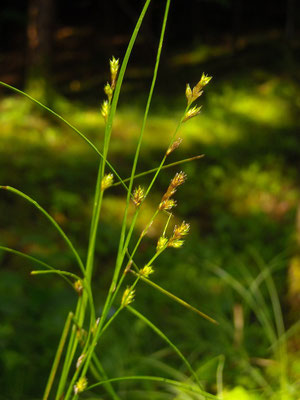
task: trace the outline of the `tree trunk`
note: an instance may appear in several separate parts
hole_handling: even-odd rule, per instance
[[[53,37],[54,8],[54,4],[53,0],[29,0],[28,17],[27,35],[28,45],[27,69],[26,90],[36,98],[47,103],[49,100],[49,92],[51,88],[50,78]]]

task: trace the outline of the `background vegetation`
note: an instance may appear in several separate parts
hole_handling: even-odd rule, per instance
[[[186,124],[180,135],[184,140],[179,150],[171,155],[172,161],[204,153],[204,158],[182,166],[189,179],[177,194],[177,216],[191,223],[191,233],[180,251],[171,250],[161,256],[153,280],[218,320],[221,326],[214,326],[145,286],[137,292],[136,306],[172,338],[197,370],[207,390],[216,393],[223,386],[223,399],[299,399],[300,364],[299,355],[300,260],[299,255],[300,235],[299,180],[300,163],[299,122],[300,100],[299,83],[300,45],[298,27],[300,5],[291,0],[273,2],[195,1],[175,2],[172,8],[157,88],[138,168],[139,172],[155,167],[165,150],[171,135],[185,105],[184,91],[186,83],[196,84],[203,71],[214,77],[202,98],[203,108],[201,115]],[[99,108],[103,97],[102,90],[107,78],[107,61],[111,54],[121,58],[142,3],[138,1],[32,1],[25,2],[4,2],[1,11],[1,80],[27,90],[61,114],[100,146],[103,136],[103,123]],[[38,199],[70,235],[84,257],[88,238],[91,204],[97,171],[97,157],[80,139],[64,126],[38,109],[27,100],[1,89],[0,184],[13,186]],[[38,399],[44,387],[66,313],[76,300],[76,294],[54,277],[33,277],[28,274],[34,266],[10,254],[0,252],[0,399]],[[162,11],[158,3],[154,1],[128,69],[113,134],[110,159],[124,178],[129,175],[133,149],[140,127],[152,70]],[[124,314],[101,346],[103,362],[110,376],[157,372],[184,380],[187,371],[152,332],[129,314]],[[0,193],[0,243],[38,257],[60,268],[73,268],[73,258],[53,229],[30,206],[8,193]],[[97,242],[97,257],[94,284],[98,289],[98,305],[107,286],[118,239],[123,199],[120,187],[109,190],[105,198],[103,220]],[[136,235],[140,233],[178,167],[162,173],[138,223]],[[159,221],[152,229],[143,249],[145,256],[150,253],[161,228]],[[184,399],[173,393],[160,395],[153,385],[148,387],[148,399]],[[124,399],[144,399],[146,395],[129,386],[122,386]],[[283,329],[276,299],[279,295],[286,335]],[[278,337],[286,337],[286,347],[277,341]]]

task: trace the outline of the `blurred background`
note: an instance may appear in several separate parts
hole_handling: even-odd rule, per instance
[[[179,133],[184,143],[168,158],[170,162],[205,153],[202,159],[163,171],[143,209],[134,234],[138,237],[175,173],[182,169],[188,174],[188,181],[177,191],[174,223],[184,220],[191,223],[191,231],[182,249],[169,249],[158,259],[153,280],[219,321],[221,325],[215,326],[143,284],[138,288],[135,306],[162,329],[180,348],[196,369],[206,389],[231,400],[281,399],[299,400],[300,386],[300,204],[299,199],[300,157],[300,38],[299,34],[300,4],[295,0],[260,1],[224,0],[176,0],[171,6],[159,75],[138,167],[139,172],[157,167],[186,105],[185,86],[188,82],[194,87],[203,72],[214,77],[197,103],[203,105],[201,115],[187,122]],[[108,60],[113,55],[121,60],[143,4],[142,0],[27,0],[2,0],[0,14],[0,80],[24,90],[65,117],[101,149],[104,125],[100,112],[104,85],[109,78]],[[0,184],[14,186],[39,201],[65,230],[85,259],[98,157],[75,133],[22,96],[0,88]],[[37,266],[3,250],[0,254],[0,400],[40,399],[68,310],[76,304],[76,294],[58,278],[48,276],[32,277],[29,272]],[[109,159],[123,177],[128,177],[153,71],[164,6],[162,1],[153,0],[129,62],[113,132]],[[124,312],[100,345],[101,358],[109,376],[137,374],[159,374],[185,381],[189,375],[182,363],[144,324]],[[57,233],[35,209],[13,194],[0,191],[0,244],[29,254],[59,268],[77,272],[72,256]],[[99,314],[114,264],[125,197],[121,187],[115,187],[106,192],[96,250],[94,285]],[[123,399],[191,399],[195,398],[151,385],[127,384],[117,386]],[[163,217],[152,228],[137,257],[137,262],[143,264],[151,258],[165,221]],[[143,186],[149,182],[149,177],[136,182]],[[99,390],[99,396],[86,398],[107,399]]]

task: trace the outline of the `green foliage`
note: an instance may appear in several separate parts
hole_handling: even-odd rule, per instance
[[[126,202],[122,195],[121,186],[110,188],[101,201],[101,226],[95,244],[94,264],[97,268],[92,279],[96,316],[107,312],[113,324],[100,338],[99,347],[103,369],[108,377],[153,375],[183,383],[181,387],[152,381],[112,383],[122,398],[181,399],[197,399],[203,396],[184,390],[184,384],[193,386],[189,364],[193,366],[204,389],[227,399],[255,400],[280,398],[290,400],[297,399],[299,368],[298,357],[281,346],[288,334],[281,325],[282,313],[276,305],[276,297],[284,298],[288,257],[276,257],[290,251],[293,237],[295,210],[299,196],[297,160],[299,153],[297,133],[299,105],[296,82],[263,73],[245,78],[238,74],[230,87],[226,75],[210,89],[201,120],[194,118],[181,128],[184,139],[180,149],[183,158],[193,156],[195,151],[206,154],[205,158],[183,167],[188,175],[188,185],[176,194],[178,205],[177,213],[191,222],[191,234],[181,250],[171,249],[163,253],[155,266],[153,280],[169,291],[216,318],[221,326],[211,325],[177,303],[173,303],[141,281],[136,288],[136,306],[145,317],[160,328],[171,343],[177,344],[187,363],[169,348],[162,335],[155,336],[144,320],[135,318],[130,313],[121,312],[115,320],[118,303],[105,311],[103,304],[111,279]],[[98,155],[70,131],[69,127],[34,108],[25,98],[10,96],[0,102],[1,139],[0,183],[14,186],[36,198],[68,234],[80,257],[85,259],[94,199],[94,182],[97,176]],[[68,311],[75,308],[75,294],[52,276],[28,277],[30,269],[39,267],[2,251],[0,255],[2,267],[0,283],[1,300],[0,309],[2,323],[0,328],[2,394],[12,399],[40,398],[58,342],[58,335]],[[43,260],[58,269],[78,272],[73,257],[53,228],[29,206],[3,192],[0,201],[1,213],[0,242]],[[129,108],[122,104],[115,120],[109,159],[123,178],[131,173],[131,156],[135,151],[143,118],[140,105]],[[148,116],[137,173],[157,166],[155,160],[164,152],[175,129],[177,112],[165,107],[167,99],[158,95],[153,108],[159,112]],[[97,148],[108,146],[109,131],[103,138],[104,123],[99,111],[82,104],[72,104],[58,97],[54,102],[57,110],[87,135]],[[160,173],[132,233],[133,243],[138,240],[140,233],[152,216],[173,173],[165,170]],[[151,258],[158,238],[164,229],[166,217],[156,219],[136,256],[136,263],[141,266]],[[134,212],[129,208],[128,220],[123,223],[123,229],[128,232]],[[146,176],[136,182],[147,187],[152,179]],[[215,52],[204,50],[193,62]],[[113,396],[110,386],[105,386],[105,396]],[[239,331],[238,318],[243,318],[243,330]],[[298,332],[296,327],[290,337],[294,338]],[[86,398],[96,398],[89,391]],[[100,380],[107,381],[102,371]],[[290,367],[285,370],[287,357]],[[128,277],[128,285],[135,279]],[[176,158],[171,154],[170,163]]]

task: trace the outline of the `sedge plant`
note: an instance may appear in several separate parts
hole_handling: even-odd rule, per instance
[[[156,168],[137,174],[138,162],[156,81],[171,0],[165,0],[165,8],[152,79],[139,136],[137,142],[132,164],[130,177],[122,178],[116,168],[109,161],[110,144],[113,133],[113,125],[126,68],[142,22],[151,2],[146,0],[132,35],[122,62],[114,57],[109,61],[110,71],[110,79],[104,88],[105,99],[100,110],[105,122],[103,147],[100,151],[84,134],[58,114],[24,92],[2,82],[1,85],[27,98],[65,124],[84,140],[99,156],[98,172],[95,189],[86,260],[81,258],[76,247],[54,218],[34,199],[16,188],[1,185],[0,189],[20,197],[42,213],[63,239],[73,255],[77,269],[73,272],[61,270],[30,255],[2,245],[0,249],[28,259],[42,268],[32,271],[32,275],[55,274],[64,279],[72,288],[77,298],[77,304],[74,310],[69,310],[45,388],[42,399],[68,400],[77,399],[84,393],[100,393],[105,390],[109,398],[116,400],[121,398],[115,387],[115,382],[130,381],[142,381],[155,382],[162,386],[171,386],[198,399],[216,398],[215,396],[204,391],[199,378],[188,360],[174,343],[151,321],[137,310],[132,304],[141,281],[204,318],[213,323],[217,321],[168,291],[152,280],[152,276],[159,257],[164,251],[177,250],[183,245],[190,228],[190,224],[184,221],[172,227],[173,208],[177,205],[174,197],[177,190],[186,181],[186,174],[179,170],[172,179],[155,210],[134,244],[134,234],[138,215],[143,212],[143,206],[160,173],[167,168],[202,157],[198,155],[193,158],[166,164],[168,156],[180,146],[182,139],[177,136],[183,124],[200,113],[201,106],[195,105],[196,100],[202,95],[203,89],[212,78],[204,74],[193,89],[187,84],[185,93],[187,102],[166,150]],[[185,365],[189,375],[189,380],[185,382],[158,376],[120,376],[108,377],[97,353],[97,347],[107,329],[113,329],[113,321],[126,310],[141,320],[173,350]],[[100,266],[95,263],[95,249],[105,193],[117,185],[122,185],[126,199],[114,268],[111,272],[111,281],[102,305],[101,314],[97,314],[92,283],[93,271]],[[147,233],[159,214],[165,215],[166,221],[164,228],[153,247],[153,256],[143,265],[137,265],[136,256]],[[136,181],[140,178],[151,173],[152,177],[147,187],[141,187]]]

